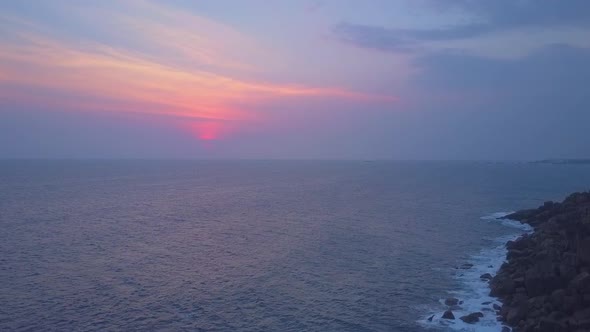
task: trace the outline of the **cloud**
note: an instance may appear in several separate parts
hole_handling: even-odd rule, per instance
[[[443,157],[497,159],[537,159],[559,157],[586,157],[590,148],[586,128],[590,122],[590,49],[573,47],[565,45],[550,45],[519,59],[496,59],[455,52],[438,52],[419,57],[415,63],[420,69],[420,74],[408,83],[415,94],[412,98],[407,92],[405,97],[413,99],[417,113],[422,113],[425,119],[423,125],[431,128],[430,132],[423,132],[424,146],[418,149],[425,151],[433,146],[438,146],[437,150],[429,153]]]
[[[2,24],[10,33],[0,37],[0,100],[5,102],[42,105],[79,111],[83,110],[146,113],[198,119],[221,120],[251,120],[260,115],[255,112],[258,105],[275,99],[320,98],[346,99],[364,102],[371,101],[393,101],[393,97],[368,94],[332,86],[314,86],[298,83],[274,83],[259,79],[257,73],[272,70],[272,63],[279,62],[265,46],[226,25],[163,5],[147,1],[136,0],[123,3],[118,6],[102,6],[103,2],[84,5],[77,2],[70,3],[69,13],[76,19],[84,21],[79,30],[89,29],[86,34],[69,31],[61,31],[53,26],[48,30],[43,22],[30,22],[25,19],[8,17]],[[105,22],[109,22],[109,30],[103,30]]]
[[[590,25],[590,2],[583,0],[570,0],[566,1],[546,0],[499,0],[495,1],[479,0],[430,0],[431,6],[438,6],[438,10],[442,8],[459,10],[476,17],[485,22],[489,25],[491,29],[503,29],[524,26],[542,26],[546,27],[564,25],[572,26],[575,25],[581,25],[586,26]]]
[[[320,10],[325,5],[323,1],[318,0],[314,0],[316,1],[311,2],[306,6],[305,11],[308,13],[313,13]]]
[[[388,29],[384,27],[346,23],[339,23],[333,30],[338,39],[346,43],[349,43],[362,48],[366,48],[389,52],[390,51],[399,51],[403,52],[413,50],[416,46],[413,40],[410,39],[398,30]]]
[[[492,33],[530,27],[543,28],[566,27],[590,27],[590,2],[583,0],[574,0],[565,2],[550,0],[540,0],[536,1],[528,0],[517,1],[503,0],[494,1],[478,0],[446,0],[442,1],[428,1],[425,10],[446,13],[453,11],[462,12],[465,23],[458,23],[431,28],[417,29],[407,29],[343,22],[336,25],[333,29],[333,33],[340,41],[360,47],[389,52],[417,51],[425,43],[431,42],[460,40],[473,38]]]
[[[459,39],[469,38],[477,36],[484,32],[488,31],[489,27],[481,24],[444,29],[422,30],[396,29],[392,29],[384,27],[349,23],[340,23],[334,27],[333,31],[339,40],[362,48],[366,48],[389,52],[402,52],[415,51],[420,49],[420,41],[435,41]]]
[[[470,91],[476,90],[503,93],[513,92],[524,95],[536,92],[549,98],[556,94],[564,95],[587,91],[590,84],[590,49],[574,47],[562,44],[554,44],[539,49],[524,57],[513,59],[496,59],[472,55],[462,52],[440,52],[428,54],[417,58],[414,62],[422,71],[420,75],[414,79],[414,83],[419,83],[421,88],[453,90]]]

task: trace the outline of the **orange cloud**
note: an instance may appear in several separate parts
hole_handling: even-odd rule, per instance
[[[272,53],[248,37],[229,27],[211,20],[146,1],[137,0],[120,4],[127,7],[116,11],[99,8],[78,7],[73,9],[74,14],[98,26],[104,21],[111,22],[116,33],[141,43],[141,49],[131,49],[97,40],[80,40],[43,32],[42,26],[19,19],[7,20],[11,25],[11,39],[0,39],[0,86],[18,87],[23,92],[0,95],[3,100],[26,103],[32,101],[79,110],[101,110],[155,114],[198,119],[225,120],[249,120],[257,115],[241,107],[246,104],[250,110],[270,99],[323,97],[364,101],[394,101],[392,97],[366,94],[335,87],[312,87],[303,85],[277,84],[256,80],[256,73],[272,69],[263,64],[273,64]],[[219,122],[206,122],[197,129],[200,139],[215,138],[221,131]],[[27,87],[47,92],[40,95],[29,95]],[[61,100],[58,96],[65,94],[69,97]]]

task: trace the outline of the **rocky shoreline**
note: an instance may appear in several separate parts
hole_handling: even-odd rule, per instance
[[[539,331],[548,332],[567,331],[575,332],[590,331],[590,192],[570,194],[562,203],[547,202],[539,208],[520,211],[509,215],[505,218],[528,224],[534,228],[534,234],[525,234],[516,240],[507,242],[507,261],[500,268],[497,274],[490,281],[491,295],[500,299],[504,305],[497,308],[498,319],[502,320],[516,331]]]

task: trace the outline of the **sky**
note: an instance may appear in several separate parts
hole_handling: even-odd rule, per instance
[[[519,160],[590,157],[590,0],[335,0],[84,0],[0,0],[0,158],[332,159],[485,160]]]

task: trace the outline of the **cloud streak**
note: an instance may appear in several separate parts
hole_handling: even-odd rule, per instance
[[[387,52],[404,52],[420,50],[425,43],[469,39],[489,34],[521,28],[590,27],[590,2],[582,0],[576,0],[564,2],[550,0],[528,1],[516,1],[500,0],[496,1],[474,0],[445,0],[441,1],[426,1],[428,10],[447,12],[453,10],[461,12],[467,22],[430,28],[415,29],[393,28],[383,26],[345,22],[341,22],[334,27],[332,32],[338,40],[358,47],[372,49]]]
[[[3,40],[0,50],[0,71],[1,101],[13,103],[34,103],[79,111],[92,110],[156,114],[197,120],[236,121],[253,120],[263,115],[255,111],[259,105],[278,99],[309,98],[347,99],[362,102],[376,101],[391,102],[395,98],[358,92],[336,87],[318,87],[301,84],[278,84],[257,79],[257,72],[266,70],[264,63],[273,64],[272,54],[253,40],[229,27],[199,16],[184,13],[172,8],[146,1],[134,1],[123,4],[129,7],[116,11],[97,8],[75,7],[78,16],[88,20],[96,19],[110,22],[116,29],[112,29],[125,38],[134,40],[138,49],[132,49],[91,39],[42,33],[43,27],[23,20],[11,22],[12,31],[11,38]],[[89,22],[99,27],[100,22]],[[38,93],[32,94],[32,88]]]

